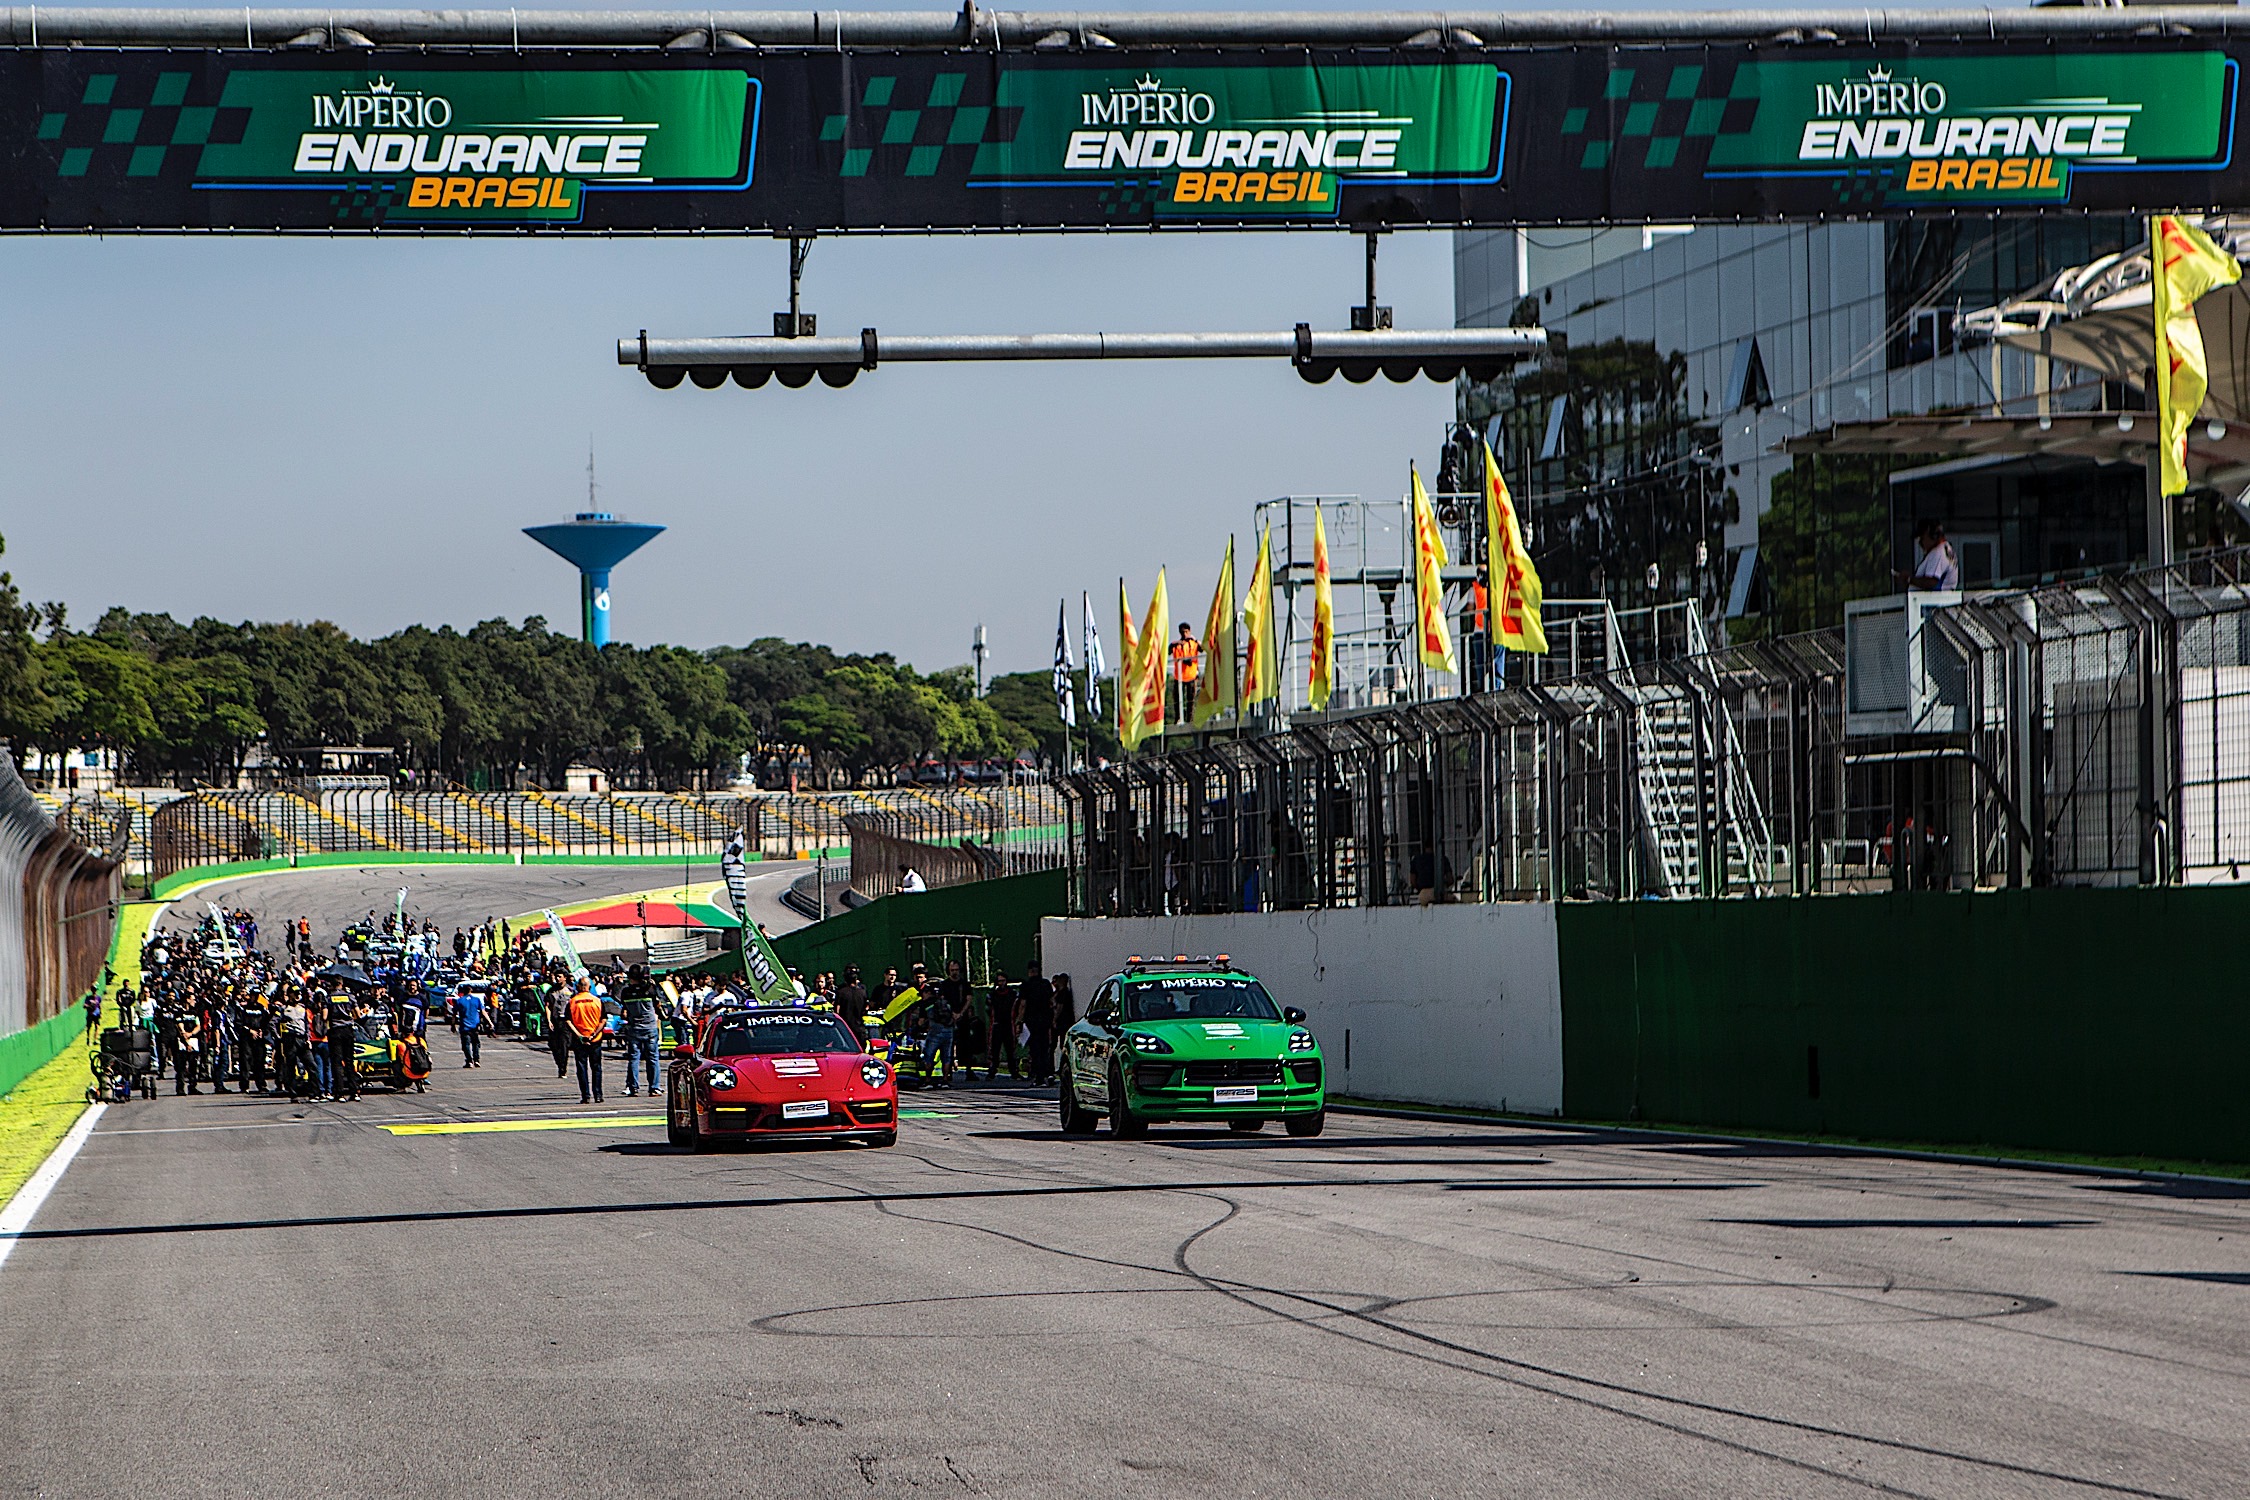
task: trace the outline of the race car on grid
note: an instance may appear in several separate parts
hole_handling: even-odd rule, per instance
[[[1065,1134],[1090,1134],[1104,1112],[1116,1137],[1138,1137],[1153,1122],[1223,1122],[1236,1132],[1255,1132],[1277,1117],[1291,1136],[1318,1136],[1325,1122],[1324,1069],[1318,1045],[1300,1009],[1277,1007],[1259,980],[1219,957],[1132,961],[1098,987],[1083,1017],[1064,1034],[1060,1120]]]
[[[846,1137],[888,1147],[898,1138],[896,1079],[887,1062],[866,1052],[831,1011],[801,1007],[759,1007],[719,1011],[700,1019],[694,1039],[676,1046],[668,1072],[667,1130],[670,1143],[705,1151],[726,1140],[787,1137]]]

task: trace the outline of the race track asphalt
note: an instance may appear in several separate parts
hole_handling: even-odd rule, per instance
[[[669,1148],[645,1098],[582,1107],[543,1049],[495,1040],[474,1072],[441,1032],[430,1092],[330,1105],[204,1094],[110,1107],[0,1274],[0,1495],[59,1496],[1252,1496],[2195,1496],[2250,1496],[2250,1187],[1849,1155],[1800,1146],[1336,1114],[1320,1140],[1161,1129],[1144,1142],[1060,1138],[1049,1093],[1008,1086],[910,1094],[897,1148],[810,1145],[699,1156]],[[404,884],[442,926],[675,879],[643,867],[406,866],[241,880],[209,898],[335,927]],[[801,865],[756,872],[770,906]],[[390,1125],[531,1127],[397,1134]]]
[[[1319,1141],[1163,1129],[1144,1142],[1060,1138],[1047,1096],[1008,1087],[911,1094],[900,1145],[690,1154],[668,1148],[643,1099],[582,1108],[539,1050],[497,1041],[472,1073],[443,1035],[430,1093],[323,1105],[211,1096],[112,1107],[0,1273],[0,1494],[15,1496],[777,1496],[1462,1497],[2245,1496],[2250,1478],[2250,1189],[1837,1154],[1797,1147],[1337,1115]],[[384,1124],[561,1120],[585,1127],[394,1136]]]

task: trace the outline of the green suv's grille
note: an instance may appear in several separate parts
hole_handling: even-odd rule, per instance
[[[1282,1064],[1277,1059],[1244,1059],[1216,1061],[1190,1061],[1184,1068],[1186,1086],[1203,1086],[1231,1083],[1279,1084],[1282,1080]]]

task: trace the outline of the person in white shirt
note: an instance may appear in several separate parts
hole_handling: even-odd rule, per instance
[[[900,865],[899,893],[926,893],[928,889],[926,882],[919,872],[907,865]]]
[[[1958,591],[1961,587],[1958,557],[1946,537],[1943,525],[1933,520],[1923,522],[1917,533],[1917,544],[1921,554],[1909,585],[1914,590]]]

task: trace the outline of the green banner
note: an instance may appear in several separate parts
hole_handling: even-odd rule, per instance
[[[2156,164],[2213,164],[2227,152],[2222,132],[2227,57],[2217,52],[2114,53],[1950,58],[1904,54],[1884,62],[1747,62],[1734,72],[1729,97],[1756,101],[1757,108],[1743,129],[1717,131],[1707,162],[1710,177],[1837,171],[1888,174],[1892,202],[2066,201],[2073,170],[2143,168]]]
[[[2250,194],[2250,164],[2234,154],[2242,43],[2150,36],[2055,46],[1985,39],[1737,44],[1245,49],[829,47],[724,51],[323,52],[0,47],[0,233],[166,230],[825,234],[840,231],[1656,223],[1812,219],[1954,211],[2133,214],[2206,210]]]
[[[970,188],[1111,185],[1143,194],[1159,215],[1328,217],[1337,214],[1342,183],[1454,183],[1496,179],[1497,120],[1505,79],[1492,65],[1317,64],[1294,61],[1274,66],[1009,70],[997,82],[995,109],[1016,115],[1010,139],[979,143],[967,174]]]
[[[293,187],[321,191],[389,192],[388,218],[427,222],[570,221],[580,217],[585,187],[684,187],[741,182],[747,176],[747,114],[753,83],[740,71],[717,69],[654,71],[313,71],[242,69],[230,73],[216,108],[182,112],[180,141],[203,146],[194,175],[197,185]],[[238,138],[206,144],[211,126],[227,111],[242,111]]]

